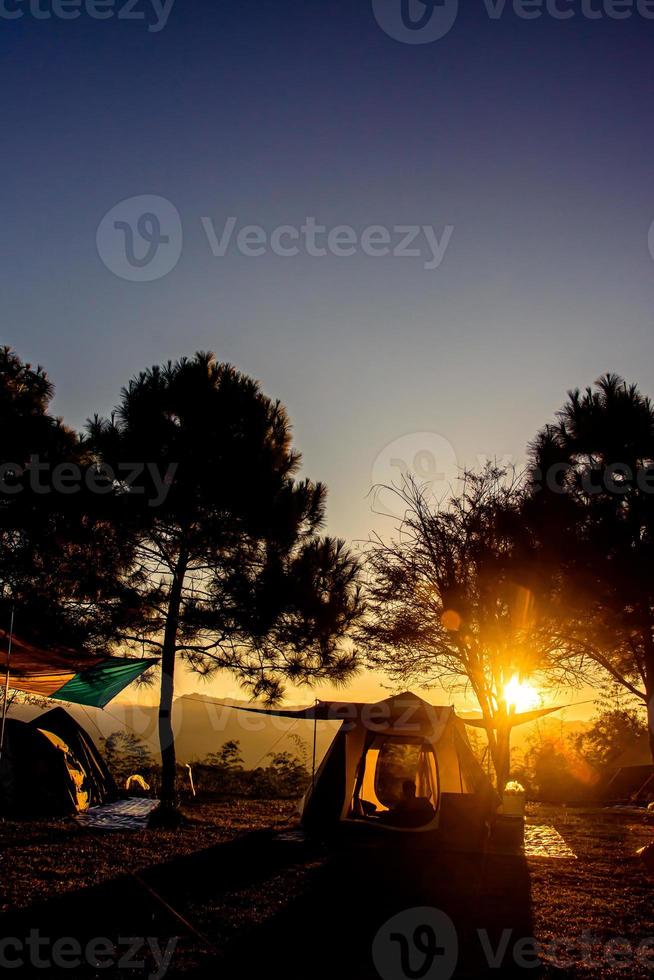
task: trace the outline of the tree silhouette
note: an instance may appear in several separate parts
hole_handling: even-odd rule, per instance
[[[1,460],[2,467],[0,497],[0,571],[3,598],[12,600],[30,593],[39,565],[39,555],[52,548],[52,502],[43,495],[32,492],[30,483],[23,478],[33,460],[38,459],[49,465],[73,458],[77,451],[77,436],[48,412],[53,393],[53,386],[42,368],[25,363],[7,346],[0,349],[0,431],[2,435]]]
[[[567,401],[554,422],[541,431],[531,446],[531,486],[524,512],[537,540],[540,563],[552,569],[555,585],[542,626],[554,642],[582,665],[594,665],[643,703],[650,705],[654,696],[654,579],[651,572],[654,555],[654,410],[649,399],[613,373],[600,378],[594,388],[569,392]],[[654,736],[650,723],[650,742],[654,755]]]
[[[325,509],[325,487],[295,478],[301,459],[292,448],[290,424],[283,405],[264,396],[257,382],[205,352],[190,358],[145,371],[130,382],[112,419],[95,418],[89,425],[89,440],[99,459],[117,472],[122,465],[138,462],[150,465],[115,495],[115,521],[130,532],[134,560],[122,583],[136,596],[142,622],[138,630],[125,629],[123,640],[160,653],[162,663],[159,724],[162,764],[162,808],[171,810],[175,799],[175,750],[171,718],[176,659],[205,677],[222,668],[233,672],[252,695],[274,701],[282,695],[284,680],[301,683],[327,679],[342,683],[356,668],[355,654],[339,643],[362,612],[355,561],[341,541],[318,535]],[[169,476],[165,495],[156,484],[153,467]]]
[[[240,742],[237,740],[228,740],[216,752],[208,753],[202,762],[203,765],[215,767],[226,773],[242,772],[244,767],[244,761],[241,755]]]
[[[574,743],[577,751],[584,755],[596,767],[607,767],[621,754],[634,747],[640,738],[646,735],[647,729],[640,714],[634,710],[624,706],[615,705],[602,709],[593,717],[591,726],[574,737]]]
[[[122,605],[105,601],[99,616],[98,596],[114,594],[118,570],[129,560],[130,540],[121,534],[119,525],[106,520],[104,496],[90,492],[83,476],[96,467],[86,445],[74,431],[49,412],[54,387],[43,369],[23,362],[9,347],[0,348],[0,430],[3,438],[0,461],[0,610],[4,629],[9,625],[9,606],[16,606],[16,626],[22,637],[58,642],[96,653],[107,646],[114,633],[114,619]],[[58,471],[77,480],[74,486],[58,485],[54,477]]]
[[[504,697],[504,687],[515,674],[543,676],[544,669],[555,669],[564,677],[565,666],[553,664],[546,649],[531,644],[534,597],[532,576],[523,553],[524,544],[520,527],[520,484],[515,475],[490,465],[480,473],[466,473],[460,491],[444,504],[434,501],[416,481],[407,477],[399,488],[391,488],[399,497],[405,514],[394,538],[386,541],[379,538],[371,542],[368,553],[370,615],[359,630],[371,664],[384,670],[397,685],[443,686],[472,691],[486,720],[489,746],[500,788],[508,779],[510,730],[515,713]]]
[[[148,773],[154,766],[154,761],[145,742],[133,733],[121,730],[117,730],[109,734],[103,741],[103,752],[106,763],[117,781],[123,786],[127,778],[131,775]]]

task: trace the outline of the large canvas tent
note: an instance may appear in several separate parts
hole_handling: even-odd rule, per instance
[[[242,708],[289,718],[340,721],[340,728],[316,772],[302,803],[302,824],[309,833],[323,837],[358,834],[426,835],[472,847],[482,844],[499,802],[491,783],[472,752],[463,723],[451,706],[434,706],[409,692],[374,703],[322,702],[300,710]],[[402,786],[408,782],[414,785],[417,798],[422,801],[422,817],[409,820],[401,807]]]
[[[28,723],[12,718],[7,719],[2,757],[0,761],[0,811],[6,814],[37,816],[62,816],[84,810],[90,806],[108,802],[118,797],[116,785],[100,753],[88,733],[62,708],[57,707],[38,716]]]

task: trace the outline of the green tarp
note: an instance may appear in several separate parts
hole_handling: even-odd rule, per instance
[[[157,661],[152,659],[142,659],[136,660],[120,658],[108,658],[78,673],[50,696],[57,699],[102,708],[108,703],[127,685]]]
[[[4,631],[0,630],[0,676],[4,679],[7,669],[9,676],[9,688],[23,691],[46,697],[92,706],[103,707],[133,680],[158,661],[156,660],[113,657],[94,657],[78,650],[28,641],[15,635],[10,638]]]

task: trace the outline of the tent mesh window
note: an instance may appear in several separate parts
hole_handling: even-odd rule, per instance
[[[372,739],[363,756],[353,797],[351,816],[357,818],[389,816],[402,800],[402,784],[408,780],[415,784],[417,797],[428,801],[433,811],[437,810],[438,788],[438,776],[436,760],[432,746],[427,742],[419,738],[377,735]],[[421,821],[429,822],[430,814]]]

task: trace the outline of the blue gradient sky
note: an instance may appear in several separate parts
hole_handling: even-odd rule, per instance
[[[654,73],[654,20],[520,20],[509,8],[498,22],[489,19],[481,1],[467,0],[452,31],[439,42],[417,46],[398,43],[378,28],[368,0],[257,0],[178,0],[163,32],[150,34],[140,22],[0,20],[0,79],[4,96],[1,157],[3,341],[47,368],[57,386],[56,409],[71,425],[112,407],[121,387],[138,368],[207,347],[256,377],[289,407],[307,474],[329,485],[329,531],[349,538],[366,537],[371,525],[369,491],[373,461],[389,442],[407,434],[431,430],[449,439],[460,463],[473,463],[478,454],[523,457],[526,442],[563,401],[566,390],[614,369],[654,393],[654,264],[646,240],[654,215],[652,104]],[[300,225],[308,214],[327,225],[452,224],[454,232],[442,266],[429,272],[417,258],[212,257],[199,218],[209,215],[219,227],[230,216],[271,229],[280,223]],[[183,256],[169,276],[151,283],[130,283],[111,274],[97,256],[95,237],[98,222],[118,201],[140,194],[162,194],[179,208],[185,233]]]

